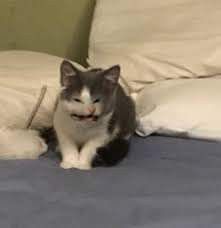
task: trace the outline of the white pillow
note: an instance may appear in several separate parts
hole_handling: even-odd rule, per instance
[[[5,51],[0,53],[0,117],[0,159],[35,159],[47,150],[47,146],[41,138],[39,137],[37,129],[43,127],[52,127],[53,113],[59,88],[59,70],[62,58],[57,57],[46,54],[26,51]],[[27,130],[27,125],[35,107],[39,99],[39,97],[44,87],[46,92],[41,104],[35,115],[30,127],[32,128]],[[83,70],[84,68],[75,63],[74,64]]]
[[[134,0],[120,0],[116,1],[104,0],[97,0],[90,38],[89,55],[88,61],[91,66],[106,67],[113,64],[120,64],[122,67],[122,76],[125,80],[133,92],[137,91],[142,88],[148,82],[152,82],[169,78],[178,78],[182,77],[193,78],[201,76],[211,76],[221,73],[221,35],[220,31],[221,9],[221,1],[217,0],[212,1],[208,0],[199,1],[193,0],[168,0],[164,1],[148,0],[141,0],[134,2]]]
[[[0,114],[0,127],[17,128],[24,128],[26,125],[34,107],[35,107],[41,92],[43,86],[47,87],[46,93],[38,111],[32,123],[32,128],[48,127],[52,125],[53,110],[56,101],[57,93],[59,89],[59,71],[60,65],[63,59],[58,57],[46,54],[27,51],[2,51],[0,54],[0,107],[1,105]],[[77,64],[73,63],[78,67],[82,69],[84,68]]]
[[[137,133],[142,136],[146,136],[152,133],[157,133],[173,135],[179,135],[198,138],[221,140],[221,80],[209,78],[207,79],[184,79],[170,80],[159,82],[146,86],[144,90],[139,95],[137,99],[138,124]]]

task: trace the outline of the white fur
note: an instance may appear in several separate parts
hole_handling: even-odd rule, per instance
[[[91,164],[92,160],[95,155],[97,148],[102,146],[109,142],[112,138],[107,131],[107,125],[112,114],[110,114],[102,118],[95,122],[91,120],[77,121],[72,119],[69,113],[64,109],[64,105],[62,101],[60,101],[57,107],[54,117],[54,127],[56,131],[62,155],[62,160],[61,164],[60,164],[62,168],[75,168],[87,170],[91,168]],[[78,150],[81,148],[81,151]]]
[[[102,134],[98,134],[97,136],[92,138],[86,142],[80,152],[79,163],[77,167],[77,168],[86,170],[91,168],[91,163],[93,159],[96,154],[97,148],[102,146],[106,144],[108,140],[108,138],[107,134],[101,135]]]
[[[0,131],[0,159],[35,159],[39,157],[42,153],[46,152],[47,148],[47,146],[44,142],[39,136],[37,131],[31,130],[13,129],[1,128]]]
[[[91,98],[89,89],[86,87],[84,87],[81,93],[81,99],[85,105],[86,103],[87,105],[92,103],[92,99]]]
[[[134,92],[135,93],[131,93],[130,96],[133,100],[135,102],[136,102],[138,95],[138,93]]]

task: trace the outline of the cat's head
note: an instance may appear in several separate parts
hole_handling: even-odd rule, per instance
[[[61,74],[60,81],[62,88],[60,96],[60,101],[65,109],[74,119],[81,120],[96,120],[101,116],[105,114],[110,113],[113,109],[116,97],[115,95],[118,87],[118,81],[120,74],[120,67],[116,65],[105,70],[99,69],[93,69],[86,71],[82,71],[78,69],[68,61],[64,60],[60,67],[60,72]]]

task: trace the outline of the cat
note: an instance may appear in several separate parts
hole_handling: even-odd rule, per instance
[[[135,108],[133,100],[126,94],[121,86],[118,82],[120,74],[120,66],[116,65],[104,70],[102,69],[91,69],[86,71],[82,71],[76,68],[71,62],[65,60],[61,63],[60,70],[60,77],[61,91],[59,95],[57,107],[55,111],[53,124],[56,134],[62,158],[60,165],[63,169],[75,168],[84,170],[88,170],[96,166],[113,166],[120,162],[128,153],[130,136],[134,133],[136,125]]]

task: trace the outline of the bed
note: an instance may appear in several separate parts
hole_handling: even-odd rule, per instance
[[[60,169],[57,155],[52,149],[36,160],[0,161],[0,227],[21,228],[49,227],[58,228],[65,227],[84,228],[88,227],[99,228],[197,228],[220,228],[221,215],[221,132],[216,131],[206,136],[202,131],[189,134],[188,129],[192,129],[198,119],[198,113],[183,127],[186,131],[180,131],[180,127],[164,119],[164,133],[172,133],[170,128],[180,136],[205,138],[204,140],[153,135],[157,130],[162,131],[162,125],[155,122],[156,130],[151,124],[157,120],[153,114],[149,119],[150,109],[145,105],[145,118],[139,129],[140,135],[149,137],[133,136],[129,157],[118,166],[111,168],[97,168],[87,172],[73,169],[67,170]],[[106,67],[117,62],[122,66],[121,82],[125,89],[138,95],[146,87],[171,80],[188,80],[187,84],[198,77],[205,82],[206,78],[220,76],[220,12],[221,6],[220,1],[199,1],[187,0],[151,1],[141,0],[142,4],[134,4],[134,0],[118,0],[118,5],[108,0],[97,0],[90,38],[88,63],[92,66]],[[87,0],[77,1],[63,1],[61,10],[60,1],[45,0],[40,6],[37,0],[29,4],[25,1],[0,1],[2,16],[6,25],[1,25],[4,35],[0,41],[0,50],[22,49],[47,53],[77,61],[85,65],[88,46],[87,42],[94,1]],[[61,58],[40,53],[13,51],[0,52],[0,85],[10,89],[9,110],[17,105],[16,112],[0,110],[0,126],[23,128],[37,101],[42,87],[46,84],[48,88],[45,99],[31,123],[32,128],[51,126],[54,104],[59,86],[58,71]],[[216,119],[214,126],[219,130],[220,103],[214,103],[216,118],[210,115],[208,120]],[[160,92],[154,89],[153,94],[157,104],[162,104]],[[174,120],[171,107],[175,107],[173,101],[168,115],[162,110],[161,117],[171,117],[170,120]],[[205,85],[198,95],[199,100],[204,93]],[[40,15],[43,22],[37,23],[36,19]],[[1,98],[5,101],[9,96],[2,94]],[[191,105],[199,111],[197,102]],[[214,94],[209,92],[211,100],[207,103],[213,100]],[[137,20],[127,20],[136,16]],[[213,90],[212,81],[209,91]],[[221,96],[219,87],[216,92]],[[14,80],[7,80],[12,75]],[[145,129],[141,127],[148,123]],[[217,102],[221,101],[217,95]],[[13,95],[19,93],[20,97]],[[207,141],[216,139],[220,141]],[[149,100],[144,97],[149,105]],[[59,32],[65,28],[65,32]],[[179,119],[178,123],[184,123]]]
[[[0,161],[0,227],[20,227],[25,228],[54,227],[69,227],[124,228],[140,227],[147,228],[157,228],[186,227],[190,228],[201,227],[220,227],[221,221],[220,215],[221,211],[221,181],[220,177],[221,169],[220,143],[178,138],[155,136],[146,138],[134,137],[131,144],[130,155],[122,164],[113,168],[98,168],[88,172],[73,170],[63,170],[59,168],[57,157],[52,150],[38,160]]]

